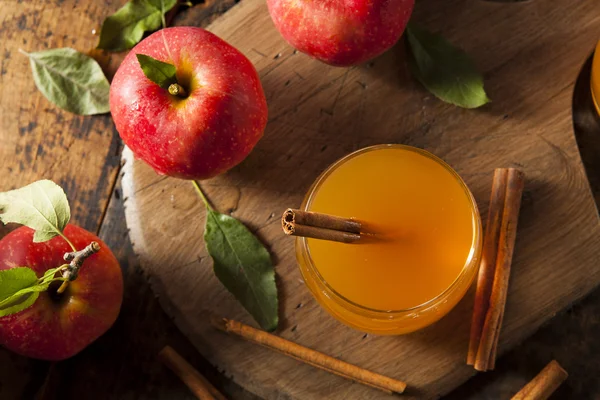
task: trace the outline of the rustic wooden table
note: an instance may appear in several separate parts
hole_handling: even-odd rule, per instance
[[[122,0],[42,0],[35,2],[4,0],[0,18],[0,38],[5,45],[0,55],[0,145],[2,190],[7,190],[43,178],[52,178],[64,187],[70,198],[75,223],[97,233],[113,250],[121,262],[126,282],[125,298],[119,319],[111,330],[79,355],[67,361],[56,363],[29,360],[0,349],[0,399],[76,399],[128,399],[132,398],[187,399],[193,398],[184,385],[158,362],[156,355],[164,345],[169,343],[231,398],[249,399],[254,397],[233,384],[204,360],[164,313],[149,288],[132,251],[125,222],[120,184],[120,154],[122,146],[109,116],[79,117],[63,112],[46,101],[38,92],[30,79],[26,58],[19,55],[14,49],[37,50],[44,48],[70,46],[82,50],[92,48],[97,40],[90,31],[121,5]],[[592,295],[558,316],[532,337],[500,359],[495,372],[476,376],[449,396],[450,399],[506,399],[536,374],[551,356],[558,359],[571,375],[554,398],[600,398],[600,345],[596,340],[600,325],[600,290],[596,290]],[[580,76],[574,97],[574,124],[579,146],[597,204],[600,200],[600,122],[592,108],[588,87],[589,60]],[[175,16],[173,23],[203,26],[233,5],[236,0],[209,0]],[[121,59],[118,55],[102,60],[109,75]],[[10,229],[1,228],[0,236]]]

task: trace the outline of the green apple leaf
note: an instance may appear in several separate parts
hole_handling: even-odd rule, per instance
[[[61,268],[56,268],[46,271],[43,277],[38,279],[34,271],[27,267],[19,267],[0,271],[0,317],[2,317],[22,311],[34,304],[38,297],[40,292],[46,291],[52,282],[65,280],[63,278],[54,278],[55,274]]]
[[[28,288],[35,286],[38,282],[38,278],[33,270],[27,267],[19,267],[0,271],[0,317],[12,314],[24,310],[33,304],[39,295],[39,292],[34,292],[27,296],[23,296],[19,293]]]
[[[485,92],[482,75],[478,72],[473,62],[465,52],[446,41],[442,36],[430,32],[410,22],[406,30],[409,47],[409,54],[408,61],[411,72],[430,92],[443,101],[465,108],[476,108],[482,106],[490,101]]]
[[[278,301],[274,270],[269,253],[262,243],[240,222],[233,217],[216,212],[210,205],[196,182],[192,181],[206,207],[207,213],[204,237],[206,248],[213,260],[215,275],[253,317],[263,329],[270,331],[275,330],[278,324]]]
[[[38,279],[34,271],[27,267],[17,267],[0,271],[0,303],[19,291],[36,283]]]
[[[101,28],[100,37],[98,48],[110,51],[123,51],[131,48],[141,40],[145,32],[157,30],[162,26],[165,27],[164,14],[174,7],[178,0],[130,0],[114,14],[105,19]]]
[[[149,56],[141,54],[135,54],[145,76],[153,82],[166,90],[172,83],[177,83],[176,74],[176,68],[174,65],[157,60]]]
[[[36,230],[32,241],[39,242],[47,241],[58,235],[64,237],[62,232],[70,219],[70,207],[66,196],[62,188],[49,180],[40,180],[16,190],[0,193],[0,221],[4,223],[18,223]]]
[[[106,113],[110,111],[109,100],[110,85],[97,62],[92,58],[71,48],[59,48],[30,53],[19,50],[29,58],[35,84],[40,91],[49,101],[66,110],[81,115],[89,115]]]
[[[33,305],[39,296],[39,292],[33,292],[26,296],[14,296],[18,299],[9,302],[5,305],[0,305],[0,317],[2,317],[17,313],[26,309]]]

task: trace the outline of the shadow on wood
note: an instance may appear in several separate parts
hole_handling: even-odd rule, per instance
[[[597,205],[600,204],[600,118],[593,102],[590,85],[591,73],[591,69],[593,53],[584,64],[576,82],[573,94],[573,122],[574,130],[582,160],[587,173],[591,188],[593,194]]]

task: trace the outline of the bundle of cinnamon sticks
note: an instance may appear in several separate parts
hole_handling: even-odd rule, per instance
[[[511,168],[495,169],[492,188],[490,203],[476,292],[467,362],[479,371],[490,370],[494,368],[500,331],[506,302],[511,265],[514,249],[519,212],[524,185],[524,175],[521,171]]]

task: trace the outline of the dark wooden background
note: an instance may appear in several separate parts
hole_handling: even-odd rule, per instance
[[[0,399],[193,399],[186,387],[158,361],[156,354],[165,345],[169,343],[232,399],[251,399],[255,397],[233,384],[204,360],[164,313],[151,292],[131,249],[125,223],[120,185],[120,155],[122,144],[109,116],[89,117],[73,116],[54,107],[39,94],[30,78],[27,60],[16,51],[17,47],[29,51],[68,46],[81,50],[92,49],[97,41],[91,30],[98,29],[102,19],[123,5],[121,0],[47,0],[32,2],[20,0],[1,0],[0,5],[0,39],[5,47],[0,52],[0,156],[1,190],[8,190],[42,178],[54,179],[65,188],[72,204],[74,222],[98,234],[112,249],[123,267],[126,285],[124,302],[118,321],[110,331],[74,358],[58,363],[30,360],[0,349]],[[600,290],[596,290],[592,295],[559,315],[532,337],[500,359],[494,372],[478,375],[450,395],[448,399],[506,399],[535,375],[554,356],[571,375],[553,398],[600,399],[600,343],[597,339],[600,328]],[[600,200],[600,120],[593,109],[589,92],[589,59],[581,73],[574,95],[574,126],[581,153],[597,204]],[[167,18],[174,24],[204,26],[233,5],[236,0],[209,0],[190,8],[182,7]],[[107,56],[93,51],[110,77],[123,55]],[[10,229],[2,227],[0,235]]]

